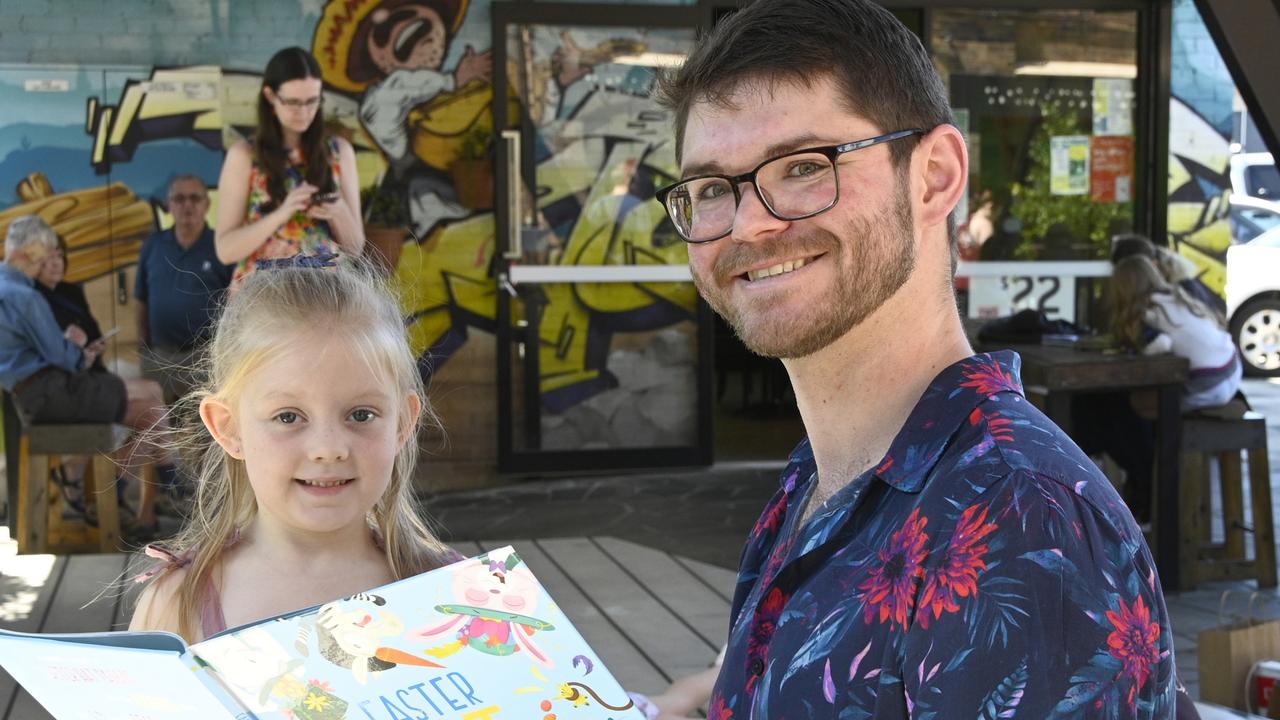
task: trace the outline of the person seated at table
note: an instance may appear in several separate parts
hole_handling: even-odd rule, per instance
[[[1184,389],[1181,406],[1183,412],[1219,407],[1231,401],[1238,391],[1242,369],[1235,346],[1219,315],[1188,292],[1181,283],[1170,282],[1148,255],[1130,253],[1116,264],[1111,277],[1112,312],[1111,331],[1116,340],[1130,349],[1147,354],[1171,352],[1189,360],[1191,371]],[[1126,474],[1122,495],[1138,522],[1147,522],[1150,513],[1155,437],[1156,398],[1152,391],[1082,395],[1072,401],[1076,431],[1072,436],[1089,455],[1107,454]]]
[[[1113,270],[1111,280],[1114,308],[1112,333],[1121,343],[1145,354],[1171,352],[1190,361],[1190,374],[1183,391],[1182,408],[1184,412],[1223,405],[1235,397],[1242,375],[1242,366],[1236,347],[1220,316],[1185,290],[1181,285],[1168,282],[1152,260],[1142,256],[1131,256],[1119,262]]]
[[[110,373],[102,363],[101,354],[105,347],[100,326],[90,309],[82,285],[65,281],[67,266],[67,245],[65,240],[46,225],[54,239],[54,247],[44,255],[35,275],[33,287],[44,298],[56,327],[69,337],[77,333],[85,337],[85,347],[98,347],[91,362],[83,372],[111,378],[100,381],[105,385],[123,380]],[[164,423],[163,396],[159,385],[151,380],[123,379],[126,408],[123,421],[141,431],[161,427]],[[56,477],[69,506],[83,513],[83,479],[88,457],[70,456],[64,459]],[[150,539],[157,530],[154,487],[148,483],[143,483],[136,517],[127,529],[134,540]],[[127,467],[155,461],[163,467],[168,465],[162,452],[151,443],[141,439],[126,448]],[[87,417],[61,420],[67,422],[103,422],[113,419]],[[40,229],[27,222],[19,227],[20,232],[38,233]],[[21,402],[21,392],[15,390],[15,396]],[[43,420],[37,414],[36,421]]]
[[[1226,304],[1224,298],[1199,279],[1198,267],[1189,259],[1164,246],[1157,246],[1146,237],[1135,233],[1113,235],[1111,261],[1114,265],[1129,257],[1136,255],[1146,257],[1154,263],[1167,283],[1179,286],[1190,295],[1215,312],[1225,324]]]

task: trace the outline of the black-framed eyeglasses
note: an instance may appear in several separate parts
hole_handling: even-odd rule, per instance
[[[799,220],[815,216],[833,207],[839,201],[839,186],[836,162],[839,155],[926,132],[920,129],[907,129],[842,144],[808,148],[767,159],[748,172],[734,176],[710,174],[686,178],[658,190],[654,195],[665,207],[679,235],[690,244],[717,240],[731,233],[741,197],[740,184],[750,182],[763,205],[772,216],[785,221]]]
[[[281,105],[292,110],[303,109],[310,110],[318,107],[322,104],[323,96],[318,96],[306,99],[302,99],[288,98],[277,96],[277,102]]]

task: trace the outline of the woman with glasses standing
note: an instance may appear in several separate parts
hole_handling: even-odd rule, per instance
[[[297,46],[278,51],[265,67],[258,104],[258,127],[252,143],[243,140],[229,149],[219,178],[219,202],[215,243],[219,261],[237,264],[231,285],[232,292],[260,260],[323,253],[361,255],[365,241],[361,218],[356,162],[353,148],[344,138],[327,136],[321,111],[322,91],[321,68],[313,56]]]

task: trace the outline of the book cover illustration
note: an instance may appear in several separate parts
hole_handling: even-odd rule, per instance
[[[265,720],[643,720],[635,706],[513,550],[507,547],[428,573],[292,615],[218,635],[191,648],[248,711]]]

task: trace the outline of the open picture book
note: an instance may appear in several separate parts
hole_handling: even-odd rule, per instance
[[[224,632],[189,647],[176,634],[161,632],[116,632],[67,635],[42,635],[0,631],[0,664],[58,720],[139,720],[225,718],[275,720],[642,720],[643,716],[513,550],[507,547],[346,598]]]

